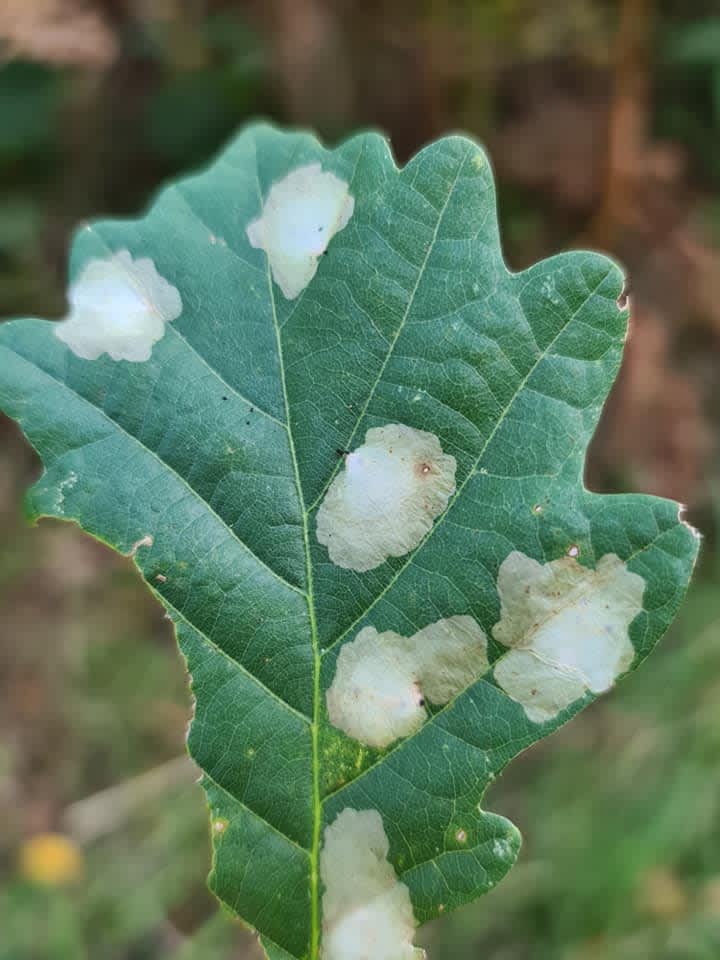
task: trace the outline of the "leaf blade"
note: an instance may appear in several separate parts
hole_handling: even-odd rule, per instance
[[[517,858],[520,836],[511,823],[482,809],[484,792],[509,760],[595,699],[591,693],[539,726],[493,681],[493,667],[504,650],[491,636],[499,617],[498,568],[512,549],[546,564],[567,555],[590,567],[612,552],[647,582],[643,613],[629,629],[638,663],[659,639],[681,601],[698,545],[671,503],[646,497],[591,495],[582,484],[584,453],[621,360],[627,316],[616,304],[623,282],[617,266],[596,254],[564,254],[512,275],[501,258],[490,164],[473,142],[458,136],[434,143],[398,171],[381,136],[364,134],[329,152],[311,137],[258,126],[243,132],[207,171],[164,189],[144,220],[104,222],[79,232],[70,265],[74,281],[89,260],[125,249],[153,259],[160,274],[181,291],[184,309],[144,364],[83,361],[67,353],[42,321],[18,321],[0,326],[0,405],[19,421],[45,462],[45,472],[28,497],[32,513],[71,519],[133,559],[174,622],[197,704],[188,747],[205,772],[214,850],[211,888],[264,937],[269,955],[317,958],[320,947],[321,894],[318,866],[323,830],[348,806],[381,812],[393,869],[408,888],[418,922],[469,901],[497,883]],[[336,451],[359,445],[366,430],[390,422],[434,433],[457,462],[457,492],[419,545],[363,574],[334,566],[314,534],[317,509],[343,464]],[[324,701],[339,650],[365,625],[409,636],[443,617],[471,614],[489,639],[491,669],[444,705],[433,706],[419,731],[381,751],[368,749],[328,724]],[[299,166],[317,163],[350,185],[355,209],[300,296],[288,301],[276,287],[268,259],[246,236],[273,184]]]

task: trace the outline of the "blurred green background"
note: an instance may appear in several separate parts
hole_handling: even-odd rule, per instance
[[[564,248],[595,246],[620,258],[631,277],[633,322],[624,365],[592,449],[586,482],[594,490],[641,490],[680,499],[705,537],[702,561],[682,615],[659,651],[642,670],[548,741],[517,760],[491,791],[485,805],[514,819],[526,837],[518,866],[494,893],[422,931],[435,960],[716,960],[720,955],[720,403],[720,4],[701,0],[397,0],[1,0],[0,13],[0,315],[60,315],[64,308],[64,271],[71,230],[88,216],[137,214],[163,179],[205,162],[239,124],[259,116],[314,128],[330,142],[363,125],[383,128],[402,162],[431,137],[462,128],[486,143],[496,168],[505,251],[514,269]],[[45,521],[31,530],[21,518],[22,492],[40,468],[13,425],[0,421],[0,960],[225,960],[260,957],[256,941],[216,909],[203,883],[210,859],[205,809],[193,768],[182,756],[190,706],[183,669],[163,613],[125,562],[66,524]]]

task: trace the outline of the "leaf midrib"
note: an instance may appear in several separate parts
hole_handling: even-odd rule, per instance
[[[313,589],[313,570],[311,561],[307,511],[305,505],[294,438],[290,416],[290,408],[286,381],[281,332],[269,259],[266,257],[266,275],[276,341],[278,367],[280,374],[288,439],[296,489],[303,521],[303,537],[306,571],[306,599],[311,637],[313,661],[313,706],[311,726],[312,827],[310,855],[310,960],[317,960],[320,940],[319,899],[319,856],[322,807],[320,793],[319,731],[321,694],[320,679],[320,655]],[[263,200],[257,156],[257,144],[253,138],[257,192],[259,205],[262,210]]]
[[[313,573],[309,529],[309,515],[332,481],[339,467],[335,466],[320,495],[310,507],[306,508],[292,426],[282,347],[282,330],[285,324],[279,324],[272,274],[269,260],[266,256],[266,274],[275,332],[288,438],[296,485],[303,521],[303,535],[306,563],[306,592],[314,666],[313,689],[313,716],[311,724],[312,764],[312,808],[313,825],[310,864],[311,936],[309,959],[314,960],[319,956],[320,938],[319,890],[319,870],[323,801],[321,794],[321,780],[319,735],[322,702],[321,673],[322,654],[317,626],[313,585]],[[466,150],[460,162],[442,207],[438,212],[435,228],[402,317],[379,371],[348,440],[348,446],[354,438],[386,369],[411,310],[418,290],[434,248],[448,206],[470,151]],[[261,208],[263,200],[255,141],[255,165],[258,200]]]

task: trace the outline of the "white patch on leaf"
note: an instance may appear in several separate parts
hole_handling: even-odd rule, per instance
[[[156,272],[153,261],[148,258],[133,259],[126,249],[106,259],[93,259],[87,263],[68,293],[70,309],[65,319],[54,326],[55,333],[77,356],[92,361],[105,352],[114,360],[141,362],[149,359],[153,346],[165,334],[165,324],[177,318],[183,309],[179,291]]]
[[[501,565],[498,578],[498,589],[501,602],[501,619],[492,630],[494,638],[511,649],[498,661],[494,671],[496,681],[507,694],[522,705],[529,719],[538,723],[546,722],[589,691],[598,694],[608,690],[619,675],[628,670],[636,654],[628,634],[630,625],[642,609],[645,580],[633,572],[614,554],[603,555],[594,570],[584,567],[571,555],[543,565],[515,550]]]
[[[373,569],[390,557],[400,557],[416,547],[431,528],[434,520],[445,508],[455,489],[456,462],[454,457],[444,454],[438,438],[433,434],[399,424],[392,424],[367,431],[364,444],[346,456],[344,468],[332,482],[317,513],[317,539],[327,547],[331,560],[339,566],[361,572]]]
[[[332,237],[346,226],[354,210],[354,199],[348,191],[348,184],[331,173],[322,171],[319,162],[298,168],[272,185],[260,216],[249,225],[246,230],[250,244],[265,251],[271,268],[273,278],[287,299],[295,299],[311,281],[317,270],[319,257],[325,252]]]
[[[556,291],[555,280],[553,276],[547,276],[543,281],[541,288],[542,295],[551,301],[554,305],[558,305],[561,303],[561,299]]]
[[[507,839],[497,838],[493,844],[493,854],[497,859],[504,860],[510,860],[514,858],[514,851],[511,843]]]
[[[381,748],[418,730],[427,718],[425,700],[441,706],[488,670],[486,636],[474,619],[468,616],[455,616],[429,625],[408,638],[390,631],[379,634],[373,627],[364,627],[353,641],[345,644],[339,653],[334,679],[326,694],[328,714],[331,723],[353,738],[371,747]]]
[[[66,491],[72,490],[76,484],[79,476],[74,471],[70,471],[69,476],[59,482],[57,489],[54,507],[57,513],[64,513],[64,504]]]
[[[320,856],[320,872],[324,890],[322,905],[323,923],[322,960],[421,960],[425,951],[412,945],[416,924],[407,886],[398,880],[394,869],[387,859],[389,844],[379,811],[345,808],[324,832],[324,844]]]

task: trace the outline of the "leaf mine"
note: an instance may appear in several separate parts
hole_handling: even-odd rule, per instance
[[[248,225],[246,232],[251,246],[266,251],[273,278],[287,299],[295,299],[307,286],[317,271],[318,259],[326,250],[332,237],[346,226],[354,212],[354,199],[348,191],[348,184],[330,172],[322,172],[319,162],[295,169],[273,185],[264,204],[261,216]]]
[[[389,845],[379,811],[345,808],[324,832],[324,845],[320,855],[320,873],[325,892],[322,899],[323,921],[322,960],[420,960],[426,954],[412,943],[416,925],[408,887],[398,880],[393,867],[387,860]]]
[[[55,335],[79,357],[91,361],[106,353],[115,361],[144,362],[150,358],[153,345],[165,335],[165,324],[176,319],[182,311],[182,301],[178,290],[158,274],[153,261],[149,258],[134,259],[126,249],[107,258],[90,260],[68,292],[70,309],[65,319],[54,325]]]
[[[444,453],[436,435],[400,424],[390,424],[367,432],[364,444],[346,456],[344,469],[332,482],[317,513],[317,540],[328,548],[330,558],[337,566],[362,572],[375,568],[389,557],[400,557],[416,547],[431,528],[435,519],[445,508],[455,489],[456,458]]]
[[[629,637],[629,626],[643,608],[644,579],[631,571],[614,553],[602,556],[594,570],[582,566],[572,554],[544,564],[513,550],[501,565],[498,578],[498,590],[501,602],[501,619],[492,630],[494,638],[511,649],[497,663],[494,672],[496,682],[513,699],[520,703],[531,721],[543,724],[589,691],[596,694],[607,692],[619,675],[629,669],[636,654]]]
[[[365,627],[353,641],[344,645],[339,654],[335,676],[326,696],[328,715],[331,723],[355,739],[369,746],[381,748],[418,730],[427,718],[425,701],[442,705],[488,670],[486,637],[476,621],[468,616],[455,616],[429,625],[408,638],[391,631],[379,633],[372,627]]]

